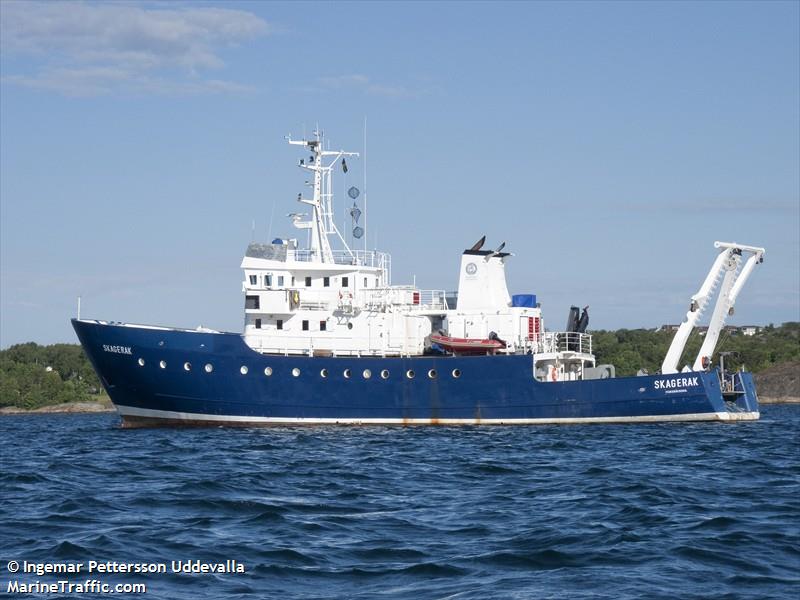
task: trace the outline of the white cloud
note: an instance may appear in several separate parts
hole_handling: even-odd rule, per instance
[[[0,43],[4,57],[24,56],[35,65],[33,72],[5,74],[2,80],[6,83],[51,90],[70,95],[92,95],[123,90],[143,92],[182,93],[243,91],[247,87],[217,79],[203,79],[201,71],[224,69],[225,64],[219,51],[271,31],[268,24],[259,17],[247,11],[165,4],[150,8],[130,3],[24,2],[7,0],[0,3]]]

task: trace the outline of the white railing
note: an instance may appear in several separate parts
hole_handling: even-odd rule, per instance
[[[388,269],[391,261],[390,255],[388,253],[377,251],[354,250],[350,252],[343,250],[332,251],[334,263],[338,264],[384,268]],[[288,257],[300,262],[312,262],[320,260],[319,253],[305,249],[288,250]]]
[[[371,289],[362,289],[356,295],[354,304],[376,308],[384,308],[391,305],[400,306],[408,310],[445,310],[447,307],[444,290],[422,290],[407,286],[396,286]]]
[[[586,354],[592,354],[592,337],[590,334],[574,332],[545,332],[540,335],[540,348],[539,352],[545,353],[552,352],[570,352]]]
[[[419,290],[420,298],[420,306],[433,309],[447,309],[446,292],[443,290]]]

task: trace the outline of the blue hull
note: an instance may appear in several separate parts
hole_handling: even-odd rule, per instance
[[[75,331],[126,427],[179,424],[184,425],[368,424],[531,424],[598,422],[714,421],[756,420],[760,413],[751,374],[737,373],[737,392],[724,398],[716,371],[568,382],[545,383],[534,380],[531,355],[452,357],[375,358],[263,355],[250,349],[239,334],[186,331],[72,320]]]

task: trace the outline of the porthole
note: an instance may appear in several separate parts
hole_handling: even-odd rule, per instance
[[[164,346],[164,341],[162,340],[163,341],[159,341],[158,345],[162,347]]]
[[[139,358],[137,362],[138,362],[139,366],[143,367],[145,364],[145,362],[143,358]]]
[[[163,360],[162,359],[159,363],[160,368],[165,369],[167,365],[165,361]]]
[[[271,376],[273,372],[273,369],[270,367],[265,367],[264,372],[265,376]]]
[[[408,379],[412,379],[415,377],[415,373],[414,371],[409,369],[409,370],[406,371],[406,376]]]
[[[431,379],[436,379],[437,375],[437,371],[434,369],[430,369],[428,372],[428,377]]]
[[[461,373],[460,369],[453,369],[452,374],[453,378],[460,378],[461,374]]]
[[[189,370],[190,372],[192,367],[190,362],[185,362],[183,366],[184,370],[188,372]]]
[[[352,322],[348,322],[347,324],[347,328],[348,330],[352,330],[353,326]]]
[[[246,375],[247,374],[249,370],[247,366],[244,365],[240,367],[240,372],[242,375]]]
[[[381,371],[380,375],[382,379],[388,379],[390,374],[388,370],[385,369]]]
[[[363,371],[363,375],[364,379],[370,379],[372,374],[370,369],[366,369]]]
[[[301,372],[299,368],[293,368],[292,371],[292,375],[295,377],[299,377],[299,376]]]
[[[345,369],[343,373],[344,377],[348,379],[351,377],[351,370],[349,369]]]
[[[213,365],[209,363],[204,366],[204,368],[205,372],[210,373],[213,371]]]
[[[320,376],[323,378],[327,378],[328,376],[328,371],[326,368],[322,368],[320,372]]]

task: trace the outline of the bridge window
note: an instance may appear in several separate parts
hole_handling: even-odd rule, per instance
[[[327,327],[327,322],[323,320],[324,321],[320,321],[319,328],[320,331],[326,331]]]
[[[280,275],[278,276],[277,277],[277,286],[279,287],[283,287],[284,285],[284,276]]]
[[[307,287],[311,287],[312,283],[312,279],[310,276],[306,276],[308,277],[305,277],[305,286]]]
[[[323,286],[325,287],[329,287],[330,285],[330,278],[328,277],[323,277]]]
[[[246,295],[245,309],[260,309],[260,297],[257,295]]]
[[[257,276],[255,275],[250,275],[249,277],[250,285],[252,286],[256,286],[257,284]]]
[[[276,329],[278,330],[282,330],[283,328],[283,321],[282,319],[278,319],[276,322]]]
[[[302,330],[304,331],[308,331],[309,329],[309,321],[307,320],[303,320],[302,323]]]
[[[346,288],[349,287],[349,279],[347,276],[343,276],[342,279],[342,287]]]
[[[272,285],[272,274],[266,274],[264,277],[264,283],[265,287],[271,287]]]
[[[254,325],[256,329],[261,329],[262,323],[262,319],[258,318],[256,319],[255,320],[255,325]]]

